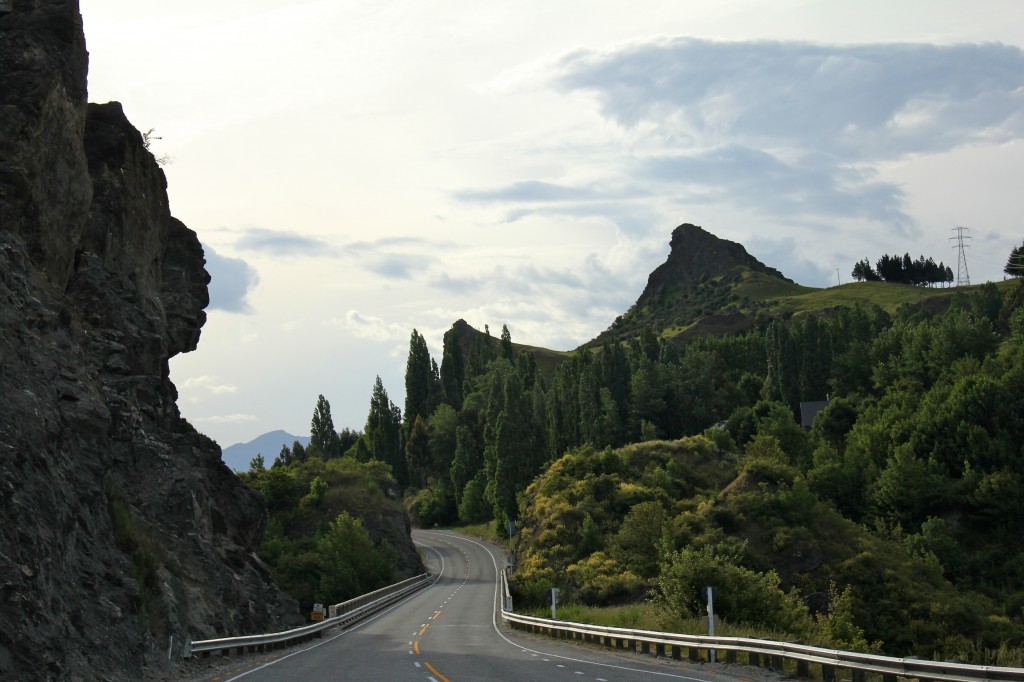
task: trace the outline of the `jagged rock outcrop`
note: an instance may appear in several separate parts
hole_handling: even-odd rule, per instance
[[[659,288],[687,286],[693,286],[714,277],[727,277],[739,270],[744,269],[769,275],[790,282],[778,270],[768,267],[749,254],[741,244],[720,238],[695,225],[687,223],[673,229],[670,242],[670,252],[666,262],[654,270],[649,276],[647,285],[638,302],[654,294]]]
[[[747,324],[745,314],[723,309],[729,301],[732,287],[748,273],[756,273],[788,283],[794,283],[775,269],[767,266],[749,254],[741,244],[717,237],[698,226],[686,223],[673,230],[670,242],[670,252],[667,260],[650,274],[645,289],[629,311],[615,320],[612,326],[586,345],[594,347],[605,342],[621,341],[637,335],[645,328],[657,333],[670,328],[681,328],[703,318],[715,321],[717,325],[730,331],[739,331]]]
[[[86,105],[87,57],[78,6],[74,0],[15,0],[9,12],[0,11],[0,679],[144,679],[166,667],[170,637],[178,653],[183,640],[270,630],[299,622],[297,605],[279,591],[254,553],[263,534],[263,502],[221,462],[219,447],[180,418],[168,368],[169,357],[195,349],[204,320],[208,279],[197,235],[169,214],[164,175],[117,104]]]

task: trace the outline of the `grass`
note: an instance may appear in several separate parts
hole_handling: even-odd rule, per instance
[[[494,521],[490,521],[481,523],[447,527],[446,529],[465,535],[477,538],[503,546],[507,546],[508,542],[508,536],[504,533],[498,534]]]
[[[671,613],[667,607],[654,601],[635,604],[603,607],[587,606],[573,604],[557,606],[557,620],[611,627],[695,635],[708,635],[708,630],[705,619],[693,618],[682,618]],[[735,637],[744,637],[777,641],[792,641],[793,637],[783,632],[734,624],[721,620],[716,620],[716,636]],[[538,617],[550,617],[550,605],[535,610],[529,614]]]

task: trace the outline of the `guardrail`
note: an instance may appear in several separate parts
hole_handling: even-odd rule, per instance
[[[431,578],[430,574],[423,574],[329,607],[330,617],[320,622],[282,632],[196,641],[187,640],[183,652],[184,657],[188,658],[196,654],[208,655],[216,650],[228,653],[234,649],[239,654],[249,651],[262,651],[285,646],[322,636],[322,631],[330,627],[347,625],[362,619],[409,594],[427,586]]]
[[[821,648],[798,644],[746,638],[700,636],[600,626],[553,620],[517,614],[503,608],[502,616],[511,626],[560,638],[581,640],[615,648],[662,656],[682,659],[682,650],[686,648],[689,661],[700,661],[701,651],[708,652],[708,660],[715,661],[712,653],[725,652],[725,662],[736,663],[738,653],[746,653],[749,665],[770,667],[782,671],[785,661],[795,661],[797,677],[810,678],[810,664],[819,664],[823,682],[835,682],[838,669],[851,670],[853,682],[864,682],[867,672],[882,676],[883,682],[895,682],[899,678],[913,678],[921,681],[974,682],[985,680],[1024,682],[1024,668],[983,666],[909,658],[902,658]]]

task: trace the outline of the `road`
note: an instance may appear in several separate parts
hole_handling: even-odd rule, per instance
[[[431,573],[437,577],[432,585],[383,612],[344,631],[332,630],[316,643],[216,678],[220,682],[243,679],[247,682],[275,682],[307,680],[443,682],[489,681],[522,682],[548,681],[615,682],[642,680],[681,680],[717,682],[733,679],[721,673],[683,662],[624,655],[512,632],[500,624],[496,571],[506,560],[498,548],[450,532],[417,530],[412,534]]]

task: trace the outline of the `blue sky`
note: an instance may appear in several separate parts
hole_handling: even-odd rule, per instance
[[[652,270],[666,258],[671,229],[686,221],[743,244],[753,255],[804,285],[827,286],[846,280],[856,260],[907,251],[957,265],[949,239],[958,224],[971,228],[968,261],[972,282],[999,278],[1009,250],[1024,239],[1020,182],[1024,154],[1024,4],[1018,2],[874,1],[675,2],[295,1],[263,0],[142,4],[118,0],[83,0],[92,101],[119,100],[138,129],[157,128],[156,153],[173,157],[166,170],[172,212],[200,235],[212,277],[210,314],[197,351],[171,360],[183,415],[224,446],[279,428],[305,434],[318,393],[329,398],[337,427],[362,428],[376,374],[397,404],[404,400],[403,373],[411,331],[419,329],[439,360],[441,335],[457,318],[498,331],[506,323],[517,342],[568,350],[592,338],[635,301]]]

